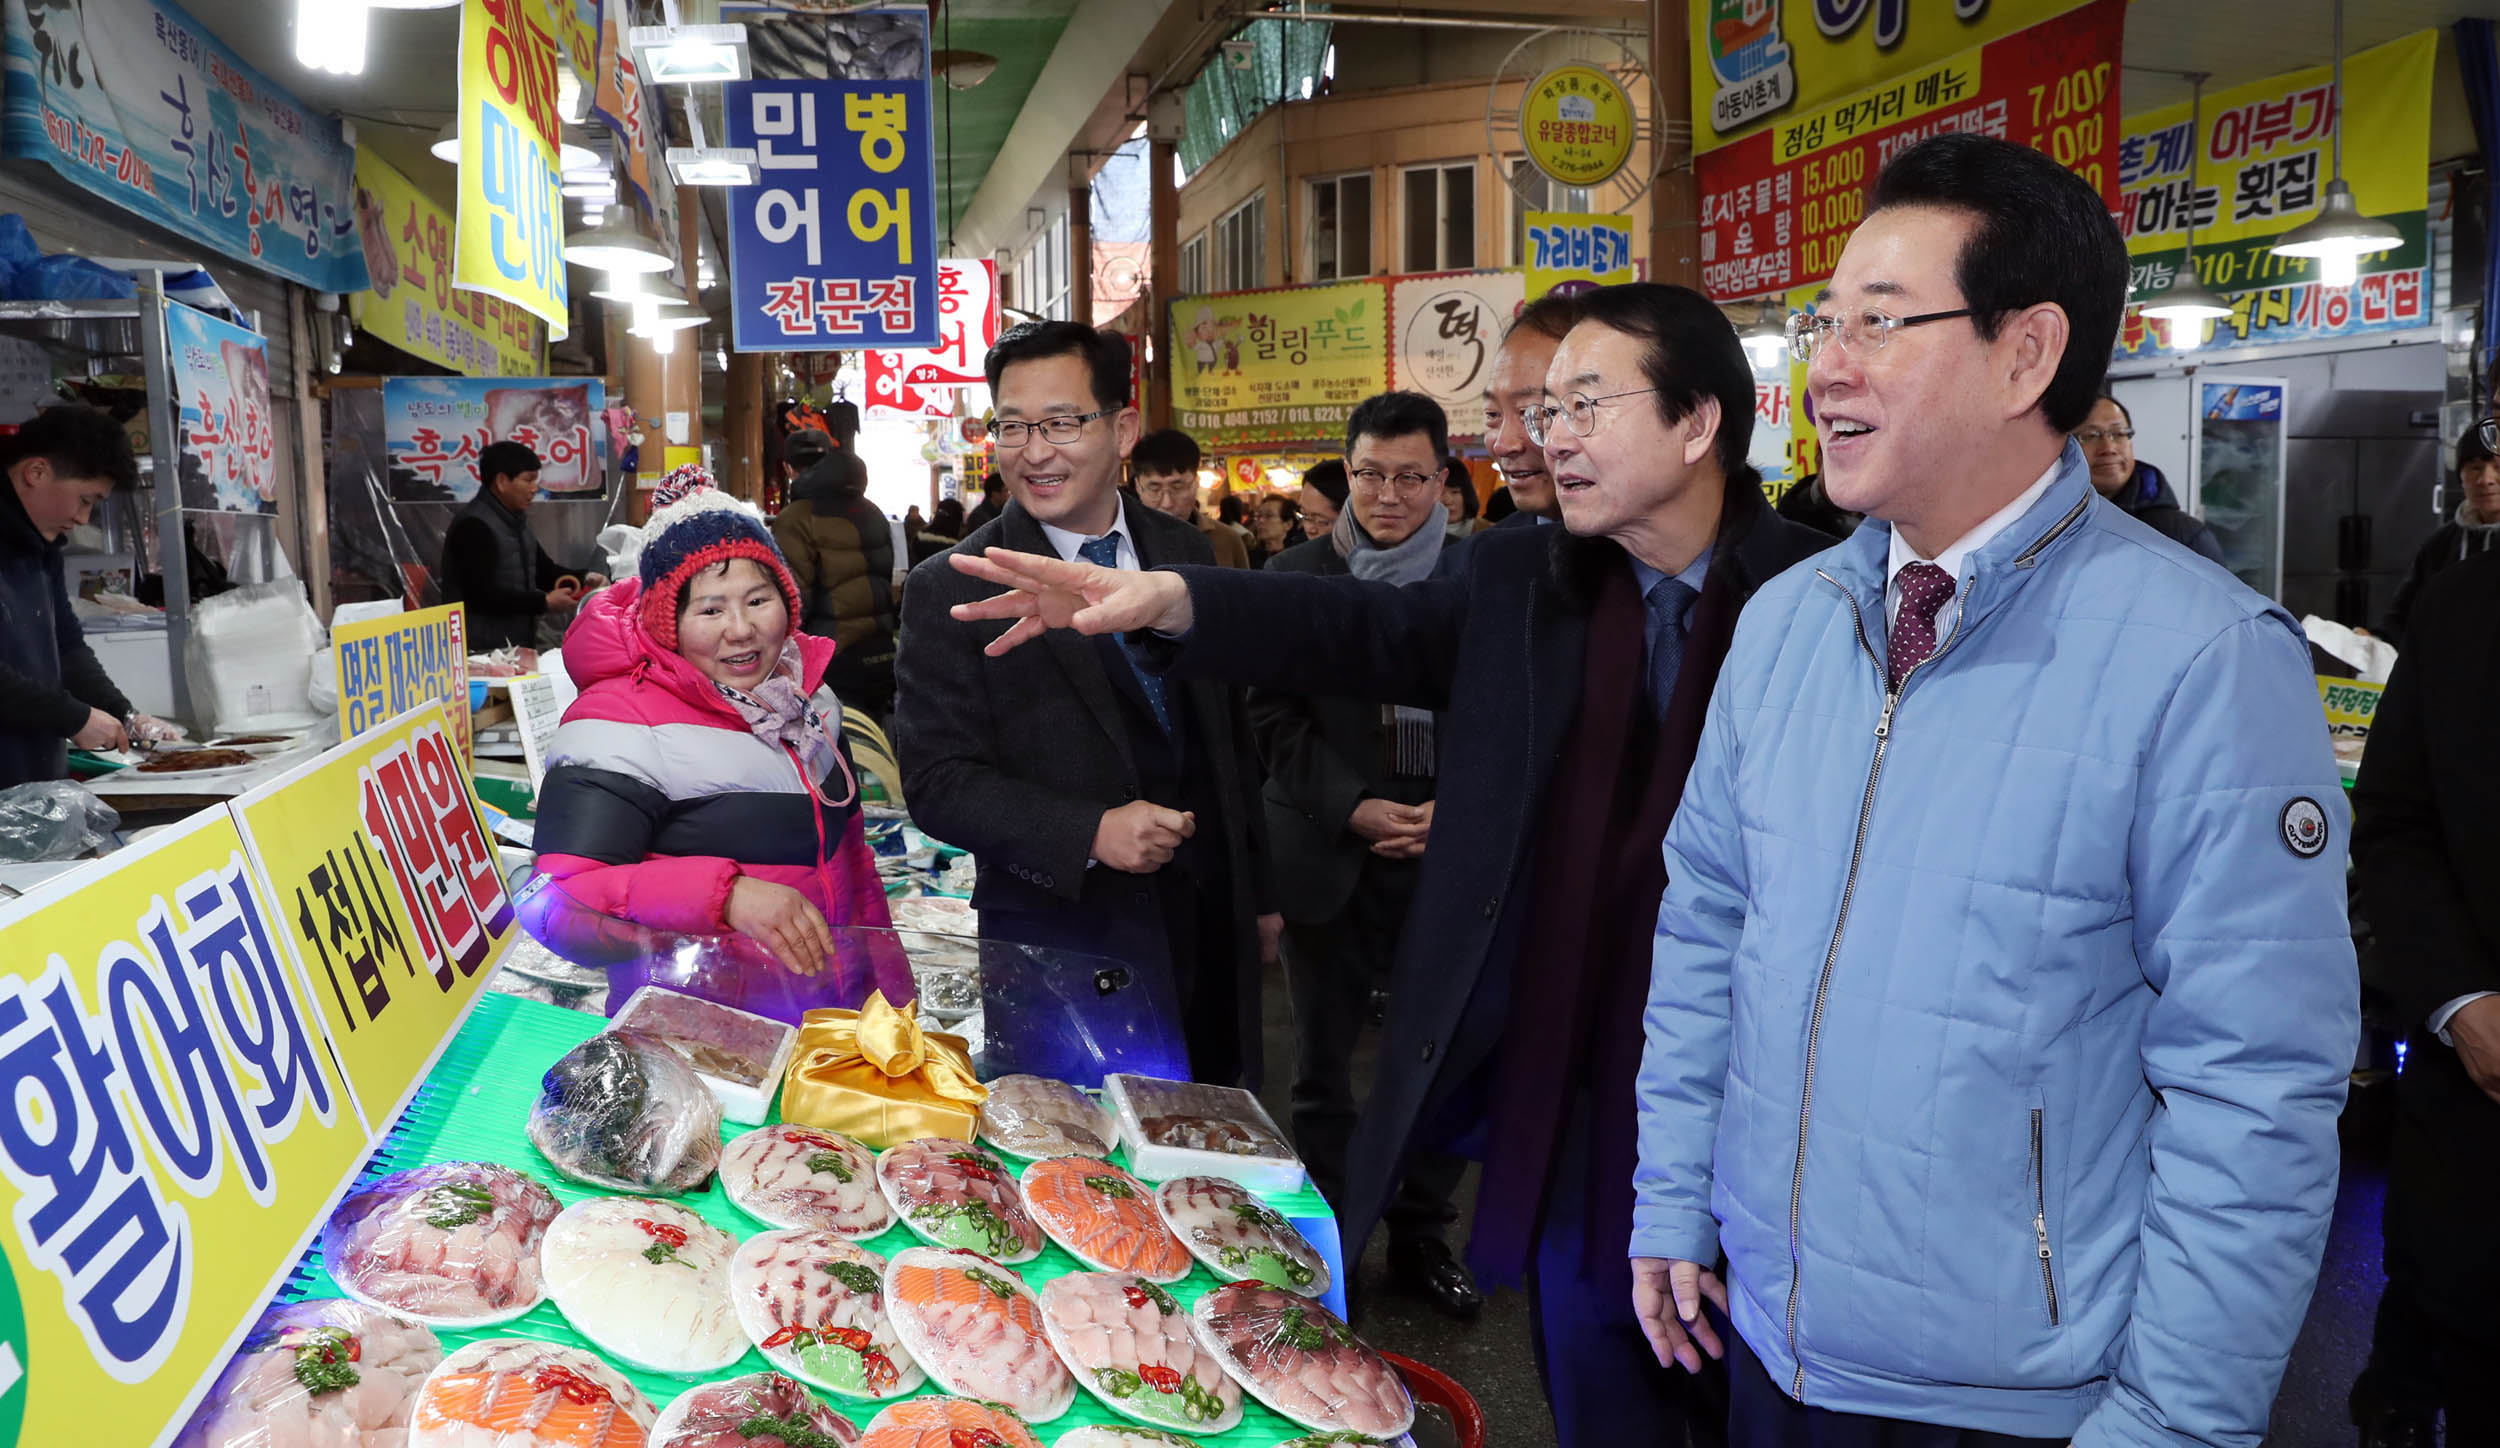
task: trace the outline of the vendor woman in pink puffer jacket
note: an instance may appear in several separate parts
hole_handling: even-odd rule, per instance
[[[538,798],[537,868],[553,885],[523,917],[558,952],[608,964],[612,1013],[647,980],[788,1020],[815,1006],[856,1007],[872,987],[897,1004],[914,998],[911,974],[893,938],[840,930],[847,925],[891,929],[886,900],[859,818],[859,789],[841,732],[841,706],[824,682],[835,644],[795,630],[802,600],[763,519],[690,468],[664,486],[640,556],[639,575],[591,595],[565,636],[564,665],[581,690],[552,741]],[[713,951],[696,978],[598,915],[677,935],[738,934],[754,944]]]

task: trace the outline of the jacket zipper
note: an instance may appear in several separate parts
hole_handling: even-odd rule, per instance
[[[1805,1368],[1797,1346],[1797,1321],[1802,1279],[1801,1205],[1807,1141],[1819,1045],[1819,1034],[1830,983],[1861,868],[1872,807],[1888,745],[1891,724],[1903,690],[1917,671],[1941,656],[1958,636],[1962,613],[1958,606],[1953,626],[1935,652],[1905,673],[1899,687],[1887,687],[1883,709],[1875,730],[1876,743],[1864,791],[1838,915],[1817,982],[1809,1019],[1789,1215],[1789,1241],[1792,1263],[1791,1285],[1786,1307],[1786,1335],[1794,1369],[1790,1397],[1802,1401]],[[1840,590],[1852,609],[1861,649],[1882,676],[1884,669],[1866,633],[1862,609],[1855,596],[1819,568],[1816,575]]]
[[[2045,1220],[2045,1177],[2043,1143],[2043,1109],[2033,1108],[2030,1112],[2030,1171],[2035,1193],[2035,1209],[2034,1226],[2043,1287],[2050,1326],[2060,1326],[2060,1308],[2053,1271],[2053,1255]]]

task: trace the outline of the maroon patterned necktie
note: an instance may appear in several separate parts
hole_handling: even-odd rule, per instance
[[[1939,567],[1929,562],[1913,562],[1904,566],[1898,575],[1901,592],[1899,606],[1890,629],[1888,641],[1888,672],[1890,689],[1897,692],[1910,671],[1933,655],[1938,645],[1936,618],[1942,606],[1955,592],[1955,579]]]

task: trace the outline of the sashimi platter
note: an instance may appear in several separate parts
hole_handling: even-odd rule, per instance
[[[769,1082],[763,1111],[739,1109],[670,1035],[489,995],[461,1030],[298,1271],[194,1410],[177,1448],[1279,1448],[1313,1442],[1410,1446],[1416,1408],[1398,1371],[1330,1309],[1335,1235],[1297,1229],[1328,1211],[1308,1190],[1279,1190],[1281,1135],[1249,1093],[1132,1076],[1079,1084],[1018,1075],[996,1080],[974,1137],[863,1142],[821,1126],[781,1122]],[[1186,1113],[1188,1141],[1139,1128]]]

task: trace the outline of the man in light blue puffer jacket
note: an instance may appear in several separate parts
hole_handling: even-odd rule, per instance
[[[2338,1116],[2357,1040],[2357,978],[2345,911],[2346,812],[2299,627],[2277,607],[2097,496],[2067,433],[2090,409],[2123,307],[2129,274],[2121,240],[2093,191],[2035,151],[1955,134],[1909,147],[1886,166],[1816,317],[1798,319],[1833,500],[1870,518],[1852,540],[1767,584],[1743,616],[1671,834],[1647,1019],[1634,1237],[1636,1300],[1662,1359],[1720,1349],[1701,1299],[1729,1309],[1734,1444],[2255,1444],[2313,1287],[2336,1189]]]

